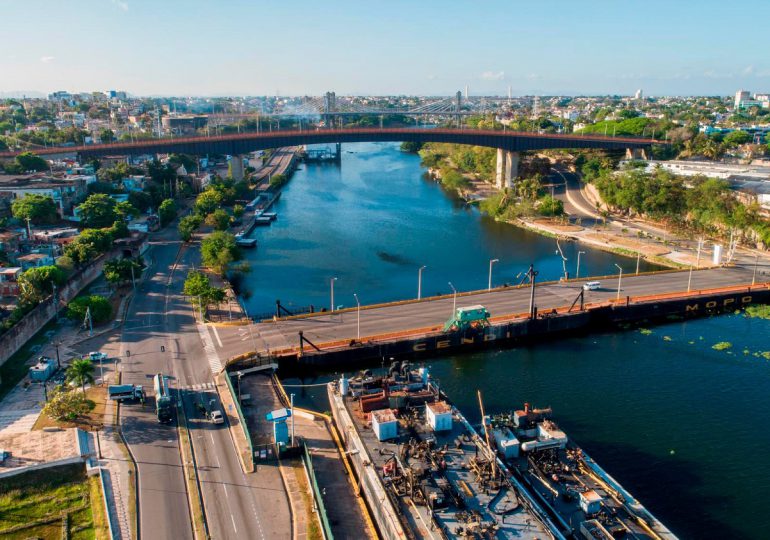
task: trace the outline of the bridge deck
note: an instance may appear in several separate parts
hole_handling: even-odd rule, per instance
[[[316,344],[343,343],[357,337],[357,314],[355,308],[343,311],[254,324],[251,330],[257,350],[262,352],[281,350],[299,345],[299,331]],[[434,328],[443,324],[451,315],[453,301],[451,295],[414,302],[388,304],[377,306],[363,306],[360,315],[361,339],[389,334],[409,333],[414,330]],[[526,285],[520,288],[508,288],[462,295],[457,298],[457,307],[480,304],[487,307],[493,319],[503,316],[528,312],[530,289]],[[636,276],[622,276],[621,298],[687,292],[688,271],[658,273]],[[748,286],[752,279],[751,269],[735,267],[693,271],[691,291],[743,285]],[[541,314],[555,308],[569,307],[579,294],[583,283],[596,277],[577,281],[544,284],[536,287],[536,304]],[[252,349],[251,337],[244,327],[221,327],[217,329],[222,356],[230,357]],[[602,289],[585,292],[585,303],[600,303],[615,299],[617,294],[617,277],[601,278]]]

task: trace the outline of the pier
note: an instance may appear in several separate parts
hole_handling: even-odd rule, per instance
[[[749,304],[770,302],[770,283],[758,283],[750,268],[730,267],[690,271],[664,271],[623,277],[618,293],[618,276],[594,277],[576,280],[509,287],[376,305],[280,318],[247,324],[249,340],[244,340],[244,332],[231,327],[219,328],[222,353],[230,358],[229,363],[241,363],[256,355],[274,357],[283,366],[318,365],[349,365],[386,358],[436,354],[492,346],[507,346],[536,339],[548,339],[562,334],[593,330],[607,330],[623,325],[645,321],[653,322],[701,316],[739,309]],[[474,328],[444,330],[456,307],[483,305],[491,313],[487,322]],[[601,281],[601,289],[586,291],[582,286],[586,281]]]

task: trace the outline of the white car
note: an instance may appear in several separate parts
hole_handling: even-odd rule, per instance
[[[224,423],[224,419],[221,411],[219,410],[215,410],[211,412],[210,417],[211,422],[215,424],[220,424]]]
[[[104,353],[100,352],[89,352],[87,356],[93,361],[101,361],[106,360],[108,359],[108,355]]]
[[[588,291],[593,290],[597,290],[601,288],[601,283],[598,281],[591,281],[584,284],[583,285],[583,290]]]

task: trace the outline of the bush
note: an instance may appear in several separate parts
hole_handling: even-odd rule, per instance
[[[89,412],[93,407],[93,402],[90,402],[83,393],[64,388],[57,388],[49,393],[49,400],[43,408],[42,412],[50,418],[59,421],[72,421]]]
[[[540,199],[537,210],[540,215],[547,216],[558,216],[564,214],[563,202],[550,195],[546,195]]]
[[[109,320],[112,314],[112,307],[110,303],[106,298],[96,295],[80,296],[71,301],[68,306],[67,316],[71,319],[77,322],[84,322],[86,317],[87,310],[90,308],[91,320],[96,324]]]

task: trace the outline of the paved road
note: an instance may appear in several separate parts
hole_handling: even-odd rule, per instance
[[[322,314],[302,319],[255,324],[248,327],[220,327],[216,329],[218,337],[217,351],[223,359],[252,349],[250,332],[259,351],[297,345],[299,331],[315,343],[356,338],[358,317],[354,310],[343,314]],[[361,310],[360,318],[361,337],[443,324],[452,314],[453,298],[449,296],[441,299]],[[457,307],[479,304],[486,306],[493,316],[528,312],[530,288],[524,287],[482,293],[457,299]],[[687,291],[688,271],[644,276],[622,276],[620,297]],[[720,268],[693,272],[691,288],[695,290],[752,283],[752,268]],[[536,290],[536,304],[541,312],[570,304],[576,299],[584,281],[538,286]],[[602,280],[602,289],[585,293],[585,302],[600,302],[617,297],[617,277]]]
[[[191,420],[191,435],[198,460],[206,513],[213,538],[230,538],[240,535],[250,538],[288,538],[291,530],[288,503],[279,477],[261,477],[243,474],[228,428],[200,421],[191,405],[198,395],[213,387],[212,369],[189,305],[181,294],[184,277],[193,262],[199,267],[197,250],[185,250],[174,269],[179,243],[163,242],[153,245],[149,258],[153,260],[147,279],[133,301],[124,326],[121,349],[123,381],[152,387],[152,374],[162,372],[171,377],[170,386],[178,390]],[[154,399],[149,399],[146,405],[129,405],[122,409],[124,433],[139,466],[141,534],[145,538],[193,538],[186,489],[182,474],[176,425],[158,425],[154,412]]]

